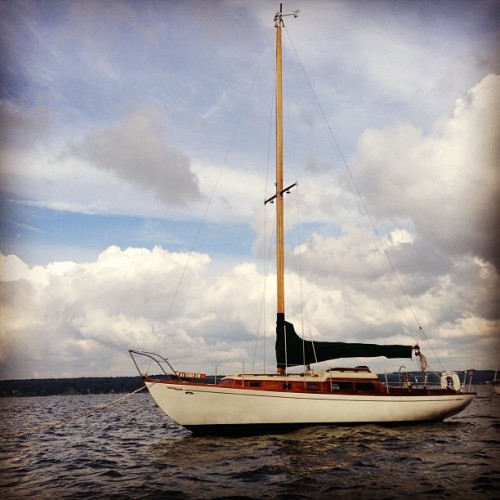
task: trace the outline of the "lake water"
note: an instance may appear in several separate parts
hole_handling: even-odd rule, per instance
[[[121,396],[103,395],[0,399],[2,433],[0,493],[1,498],[162,498],[171,499],[253,498],[314,499],[342,497],[351,498],[391,499],[411,495],[412,499],[444,498],[497,499],[500,491],[500,399],[490,386],[480,386],[478,397],[462,414],[443,423],[389,427],[371,425],[354,427],[311,427],[287,434],[240,438],[195,437],[172,422],[158,409],[147,392],[135,394],[98,412],[76,419],[71,419],[114,401]],[[66,424],[34,431],[34,427],[60,421],[70,419]]]

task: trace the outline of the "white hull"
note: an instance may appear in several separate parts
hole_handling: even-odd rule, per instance
[[[447,395],[404,396],[313,394],[228,388],[195,384],[155,383],[146,381],[146,384],[152,396],[160,408],[177,423],[191,430],[211,427],[215,432],[217,427],[238,426],[270,426],[285,425],[302,426],[316,424],[401,423],[407,422],[438,421],[456,414],[463,410],[474,398],[475,394],[460,393]]]

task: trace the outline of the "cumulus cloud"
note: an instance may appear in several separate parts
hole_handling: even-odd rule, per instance
[[[104,375],[133,374],[132,365],[127,352],[128,348],[158,350],[166,355],[179,367],[186,364],[212,370],[215,364],[241,368],[241,363],[251,361],[255,344],[262,285],[263,278],[257,273],[254,264],[238,265],[221,273],[214,271],[206,254],[171,253],[157,246],[153,249],[108,247],[95,262],[86,263],[58,262],[43,266],[30,267],[15,256],[1,256],[1,294],[0,361],[4,375],[12,378],[70,376],[76,372],[82,375]]]
[[[441,118],[432,130],[425,132],[409,124],[400,124],[388,129],[366,131],[360,139],[358,156],[354,164],[355,174],[373,212],[381,219],[400,217],[409,217],[422,237],[431,241],[442,252],[449,255],[463,255],[478,256],[500,268],[500,259],[498,251],[498,208],[500,201],[500,176],[498,170],[500,130],[500,120],[497,112],[500,93],[500,76],[488,75],[465,96],[457,101],[453,117]]]
[[[274,306],[262,311],[263,297],[275,304],[274,272],[266,276],[253,264],[237,264],[224,269],[213,265],[206,254],[173,253],[158,247],[153,249],[109,247],[92,263],[61,262],[31,268],[15,256],[2,256],[0,355],[3,372],[11,378],[64,376],[133,374],[131,363],[127,356],[127,348],[156,350],[167,355],[176,367],[188,366],[203,370],[213,370],[215,365],[238,370],[244,361],[249,368],[257,348],[259,366],[274,367]],[[309,339],[334,340],[414,343],[416,328],[407,305],[396,301],[381,304],[380,297],[394,295],[391,285],[377,277],[371,280],[356,278],[347,259],[351,258],[342,248],[344,243],[331,239],[302,249],[303,271],[287,273],[287,284],[292,292],[287,297],[287,316],[295,322],[299,331]],[[475,361],[483,366],[495,341],[495,320],[484,314],[484,301],[493,288],[492,268],[479,267],[479,262],[462,261],[462,275],[442,275],[413,295],[414,309],[432,332],[433,343],[442,361],[458,368],[468,348],[475,354]],[[351,285],[347,287],[339,271],[350,268]],[[325,275],[318,279],[316,263],[321,261]],[[357,257],[369,261],[373,255],[359,251]],[[468,335],[458,333],[466,327]],[[467,275],[470,281],[460,280]],[[384,365],[377,361],[375,367]]]
[[[94,129],[87,133],[83,140],[71,147],[70,154],[87,162],[97,169],[110,172],[119,177],[155,193],[166,205],[181,206],[189,204],[200,197],[197,180],[190,167],[190,159],[177,149],[167,146],[164,139],[165,129],[165,117],[159,108],[147,108],[138,110],[115,125],[105,129]]]
[[[169,304],[173,299],[183,269],[187,263],[187,255],[170,253],[159,248],[151,250],[130,248],[123,251],[116,247],[110,247],[93,263],[81,264],[62,262],[30,268],[14,256],[2,257],[2,340],[1,359],[5,367],[12,371],[12,375],[37,376],[45,364],[47,376],[63,376],[74,372],[76,366],[79,373],[91,375],[97,364],[107,356],[116,361],[116,366],[105,362],[97,371],[110,375],[120,370],[127,371],[122,360],[128,346],[153,348],[163,328]],[[198,277],[209,261],[206,255],[192,254],[184,275],[184,289],[177,294],[176,314],[183,316],[190,310],[189,291],[204,284]],[[173,337],[181,335],[191,322],[188,318],[187,324],[173,328]],[[178,317],[174,315],[171,319],[174,326]]]

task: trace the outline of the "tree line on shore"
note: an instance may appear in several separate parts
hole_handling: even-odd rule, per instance
[[[38,396],[65,395],[103,394],[122,393],[130,393],[145,385],[139,376],[134,377],[91,377],[47,379],[5,380],[0,381],[0,397],[15,397]]]

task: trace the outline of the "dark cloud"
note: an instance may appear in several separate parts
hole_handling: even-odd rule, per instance
[[[70,147],[69,154],[87,162],[96,169],[111,172],[119,178],[154,192],[162,202],[169,206],[182,206],[191,204],[201,197],[197,179],[191,170],[189,158],[180,151],[167,145],[164,137],[165,133],[164,114],[157,108],[145,108],[137,111],[117,124],[104,129],[94,129],[87,134],[82,141]]]

